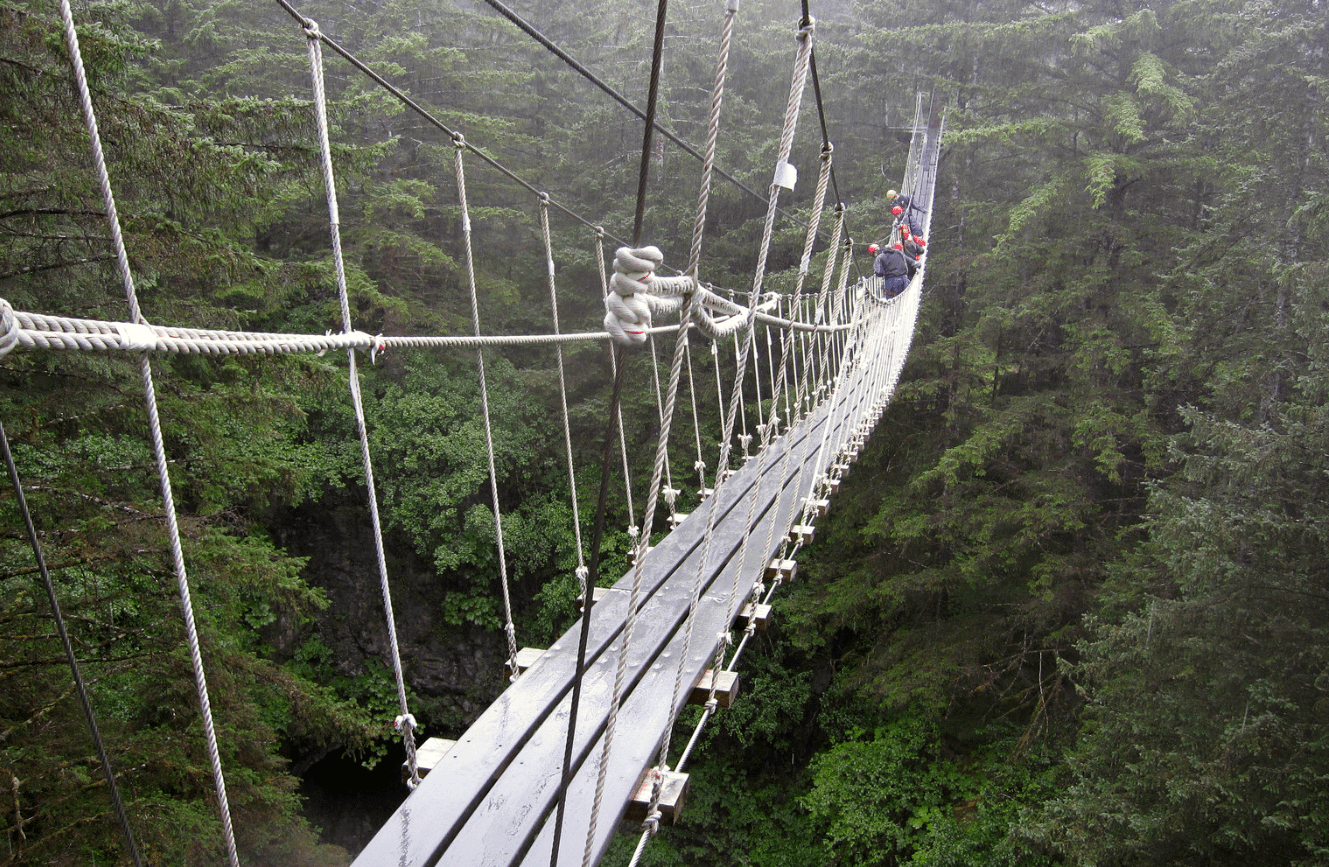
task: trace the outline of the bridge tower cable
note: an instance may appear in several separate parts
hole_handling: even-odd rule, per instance
[[[4,426],[0,422],[0,445],[28,538],[48,601],[59,638],[68,663],[79,699],[97,754],[129,856],[135,867],[142,867],[143,862],[127,816],[112,763],[98,726],[91,702],[66,625],[46,562]]]
[[[150,428],[150,436],[164,507],[170,548],[204,730],[207,752],[212,772],[225,849],[230,867],[240,867],[214,724],[175,506],[147,344],[146,321],[140,308],[120,224],[69,0],[59,0],[66,46],[69,52],[85,123],[92,149],[98,180],[106,210],[106,218],[115,250],[117,265],[131,313],[133,340],[144,340],[144,348],[138,352],[139,364]]]

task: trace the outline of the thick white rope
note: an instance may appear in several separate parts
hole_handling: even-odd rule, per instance
[[[408,786],[412,789],[419,785],[420,779],[417,766],[414,733],[416,722],[409,710],[396,630],[368,433],[354,348],[347,348],[348,381],[361,455],[368,500],[391,663],[393,668],[399,713],[393,725],[401,735],[409,774]],[[317,22],[305,18],[303,26],[308,48],[323,179],[329,214],[331,244],[344,336],[353,333],[340,232],[339,210],[331,152],[321,42]]]
[[[227,857],[231,867],[238,867],[238,856],[204,670],[166,457],[149,357],[141,351],[139,361],[159,483],[162,493],[173,563],[203,723],[208,754],[213,776]],[[61,0],[60,6],[66,45],[70,55],[86,127],[88,132],[117,262],[133,321],[138,324],[144,321],[137,298],[108,172],[69,0]]]
[[[509,653],[510,679],[514,681],[520,676],[517,663],[517,647],[509,587],[496,472],[496,466],[488,400],[483,350],[477,348],[476,355],[487,450],[488,465],[505,620],[505,630]],[[464,169],[465,141],[459,133],[454,140],[455,170],[462,221],[466,266],[474,334],[478,336],[480,332],[477,289],[474,269],[471,222],[469,216]]]

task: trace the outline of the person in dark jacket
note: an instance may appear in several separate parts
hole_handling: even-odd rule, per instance
[[[907,287],[913,268],[903,252],[901,244],[880,248],[874,261],[874,273],[882,279],[882,296],[887,299],[896,297]]]
[[[923,225],[923,214],[917,207],[913,205],[909,196],[904,195],[896,199],[891,213],[899,218],[900,225],[907,225],[913,235],[921,234]]]

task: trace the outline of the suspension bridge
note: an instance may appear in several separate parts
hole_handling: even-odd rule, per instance
[[[468,154],[507,171],[338,45],[284,0],[277,0],[299,23],[307,40],[343,325],[338,334],[313,335],[215,331],[150,324],[139,309],[67,0],[62,0],[63,21],[130,311],[129,322],[103,322],[12,310],[0,301],[0,349],[125,352],[139,357],[180,596],[229,859],[239,865],[215,738],[154,392],[150,359],[161,352],[218,355],[346,351],[378,558],[410,794],[355,861],[356,866],[599,864],[624,816],[643,822],[636,858],[661,825],[678,819],[688,785],[685,768],[707,719],[741,697],[738,663],[750,637],[766,623],[775,591],[795,576],[797,553],[814,538],[815,525],[891,398],[913,336],[927,262],[921,260],[905,292],[885,299],[878,278],[850,278],[852,253],[844,205],[835,205],[820,292],[804,291],[832,176],[832,147],[823,134],[818,184],[795,291],[785,297],[763,293],[762,282],[781,190],[792,189],[795,174],[789,160],[803,93],[816,78],[812,20],[806,9],[797,29],[794,70],[756,275],[746,298],[705,285],[697,278],[728,49],[738,3],[729,3],[723,23],[711,118],[690,260],[679,276],[664,276],[660,251],[640,245],[640,191],[637,229],[606,268],[602,254],[608,234],[596,227],[607,311],[603,331],[560,332],[548,213],[563,205],[521,180],[539,203],[554,316],[552,332],[520,336],[484,334],[478,319],[464,167]],[[673,363],[658,405],[661,432],[640,526],[633,529],[634,566],[609,589],[596,586],[603,494],[588,563],[578,547],[583,616],[548,649],[518,648],[509,604],[492,436],[489,440],[489,466],[512,683],[455,742],[416,745],[393,624],[392,604],[357,370],[357,352],[373,355],[386,347],[474,348],[488,430],[483,347],[592,340],[624,347],[673,336]],[[339,221],[322,79],[326,44],[452,138],[471,292],[473,335],[403,338],[358,332],[351,321],[339,240]],[[721,401],[723,436],[718,464],[709,480],[700,458],[701,498],[691,513],[684,513],[667,479],[668,442],[689,335],[700,333],[722,347],[733,343],[735,375],[727,410]],[[908,192],[927,235],[944,123],[940,102],[919,97],[902,190]],[[703,713],[680,757],[670,764],[671,737],[684,703],[701,704]],[[141,863],[105,750],[100,756],[132,861]],[[58,600],[30,521],[29,533],[62,637]],[[652,546],[655,516],[663,498],[670,530]],[[611,416],[616,416],[625,355],[619,348]],[[24,492],[6,441],[5,452],[18,499]],[[76,655],[66,637],[66,653],[83,695]],[[569,475],[575,473],[563,394]],[[645,114],[647,143],[654,130],[653,99]],[[755,438],[745,430],[748,404],[756,414]],[[85,696],[84,710],[96,739],[95,713]],[[756,334],[760,327],[769,335],[763,356]],[[678,323],[657,324],[677,311]]]

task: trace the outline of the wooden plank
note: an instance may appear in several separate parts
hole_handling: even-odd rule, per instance
[[[605,596],[611,592],[611,588],[599,587],[593,588],[593,600],[596,605],[602,602]],[[584,595],[579,595],[575,601],[576,607],[579,613],[584,610]]]
[[[432,737],[426,740],[416,748],[416,763],[418,777],[423,778],[438,765],[457,741]],[[401,771],[403,784],[411,779],[409,762],[403,762]]]
[[[568,793],[568,808],[561,840],[559,863],[575,863],[580,856],[589,824],[588,817],[593,807],[595,767],[592,761],[578,773]],[[605,801],[609,803],[609,792],[617,790],[627,791],[636,779],[614,782],[621,763],[629,764],[635,760],[641,768],[653,761],[656,744],[646,744],[648,738],[644,736],[622,746],[615,740],[615,754],[606,787]],[[639,690],[625,705],[620,715],[619,726],[629,726],[634,730],[645,731],[658,700],[646,691],[644,698],[638,699]],[[522,862],[523,867],[542,867],[550,862],[552,838],[552,819],[542,828],[540,837]],[[609,817],[603,816],[598,823],[595,845],[595,861],[602,857],[610,842],[611,832],[605,829],[605,822]],[[710,623],[705,618],[713,614],[713,608],[699,610],[699,620],[695,628],[699,633]],[[787,501],[787,510],[781,514],[792,519],[795,502]],[[818,443],[814,442],[809,449],[809,458],[816,453]],[[740,576],[738,586],[748,586],[746,577]],[[788,493],[798,496],[800,491],[791,489]],[[662,677],[668,672],[660,672],[657,676]],[[757,577],[754,569],[752,581]]]
[[[551,648],[550,656],[511,687],[481,716],[444,760],[449,786],[432,773],[370,843],[356,865],[479,864],[548,864],[578,625]],[[747,532],[748,501],[755,500],[758,515],[773,513],[778,526],[791,526],[798,505],[821,472],[821,428],[834,410],[832,442],[860,418],[875,355],[860,356],[844,387],[845,400],[830,401],[758,460],[751,461],[720,491],[707,575],[703,577],[704,604],[698,608],[695,635],[717,636],[725,627],[731,593],[749,591],[775,552],[749,552],[744,559],[744,575],[733,575],[734,558],[745,537],[765,535]],[[619,717],[603,803],[626,805],[669,722],[669,700],[678,672],[674,662],[683,656],[681,625],[692,596],[706,521],[688,522],[665,539],[644,563],[642,616],[628,652],[627,689]],[[606,715],[632,579],[630,572],[615,587],[620,590],[591,608],[591,639],[578,726],[560,861],[579,864],[593,798]],[[710,663],[715,641],[693,641],[683,661],[685,683]],[[797,450],[790,458],[807,468],[781,487],[776,459],[783,447]],[[600,817],[594,848],[598,860],[608,843],[616,821],[607,813]]]
[[[357,860],[357,864],[431,865],[465,834],[471,846],[476,844],[476,833],[466,834],[472,816],[482,825],[493,813],[482,805],[493,802],[505,771],[535,738],[561,758],[567,699],[575,666],[576,624],[551,650],[561,650],[509,688],[469,729],[445,760],[452,786],[432,785],[433,774],[388,821]],[[609,651],[625,620],[629,593],[615,593],[591,609],[591,639],[588,651],[589,673],[583,687],[583,716],[577,726],[583,764],[592,733],[598,740],[604,724],[597,719],[610,687],[618,648]],[[648,559],[642,620],[658,631],[675,627],[690,598],[690,589],[665,587],[667,579],[697,558],[705,522],[697,521],[668,536]],[[734,512],[740,523],[746,520],[749,496],[757,494],[760,482],[768,500],[775,496],[778,477],[762,461],[751,462],[722,489],[717,508],[720,519]],[[550,798],[548,773],[529,766],[524,759],[521,786],[531,790],[530,799]],[[658,634],[652,642],[636,641],[629,657],[637,657],[636,648],[644,648],[636,668],[648,670],[662,643]],[[411,815],[430,815],[428,831],[411,827]],[[735,525],[728,543],[731,553],[746,533]],[[504,784],[499,802],[508,803],[514,792]],[[721,624],[699,628],[700,634],[716,634]],[[696,662],[704,667],[710,648],[702,648]],[[550,803],[531,804],[537,815],[546,812]],[[616,585],[620,590],[631,586],[631,572]],[[559,716],[555,730],[543,731],[552,716]],[[487,852],[481,828],[478,853]],[[710,559],[722,568],[728,557]],[[819,434],[819,429],[809,424],[803,431]],[[510,839],[517,829],[509,827],[503,836]],[[626,791],[616,800],[626,804]],[[766,560],[752,557],[754,565]]]
[[[523,673],[532,667],[547,651],[542,648],[523,647],[516,653],[516,673]],[[506,678],[511,678],[513,674],[513,664],[511,659],[504,662],[504,673]]]

